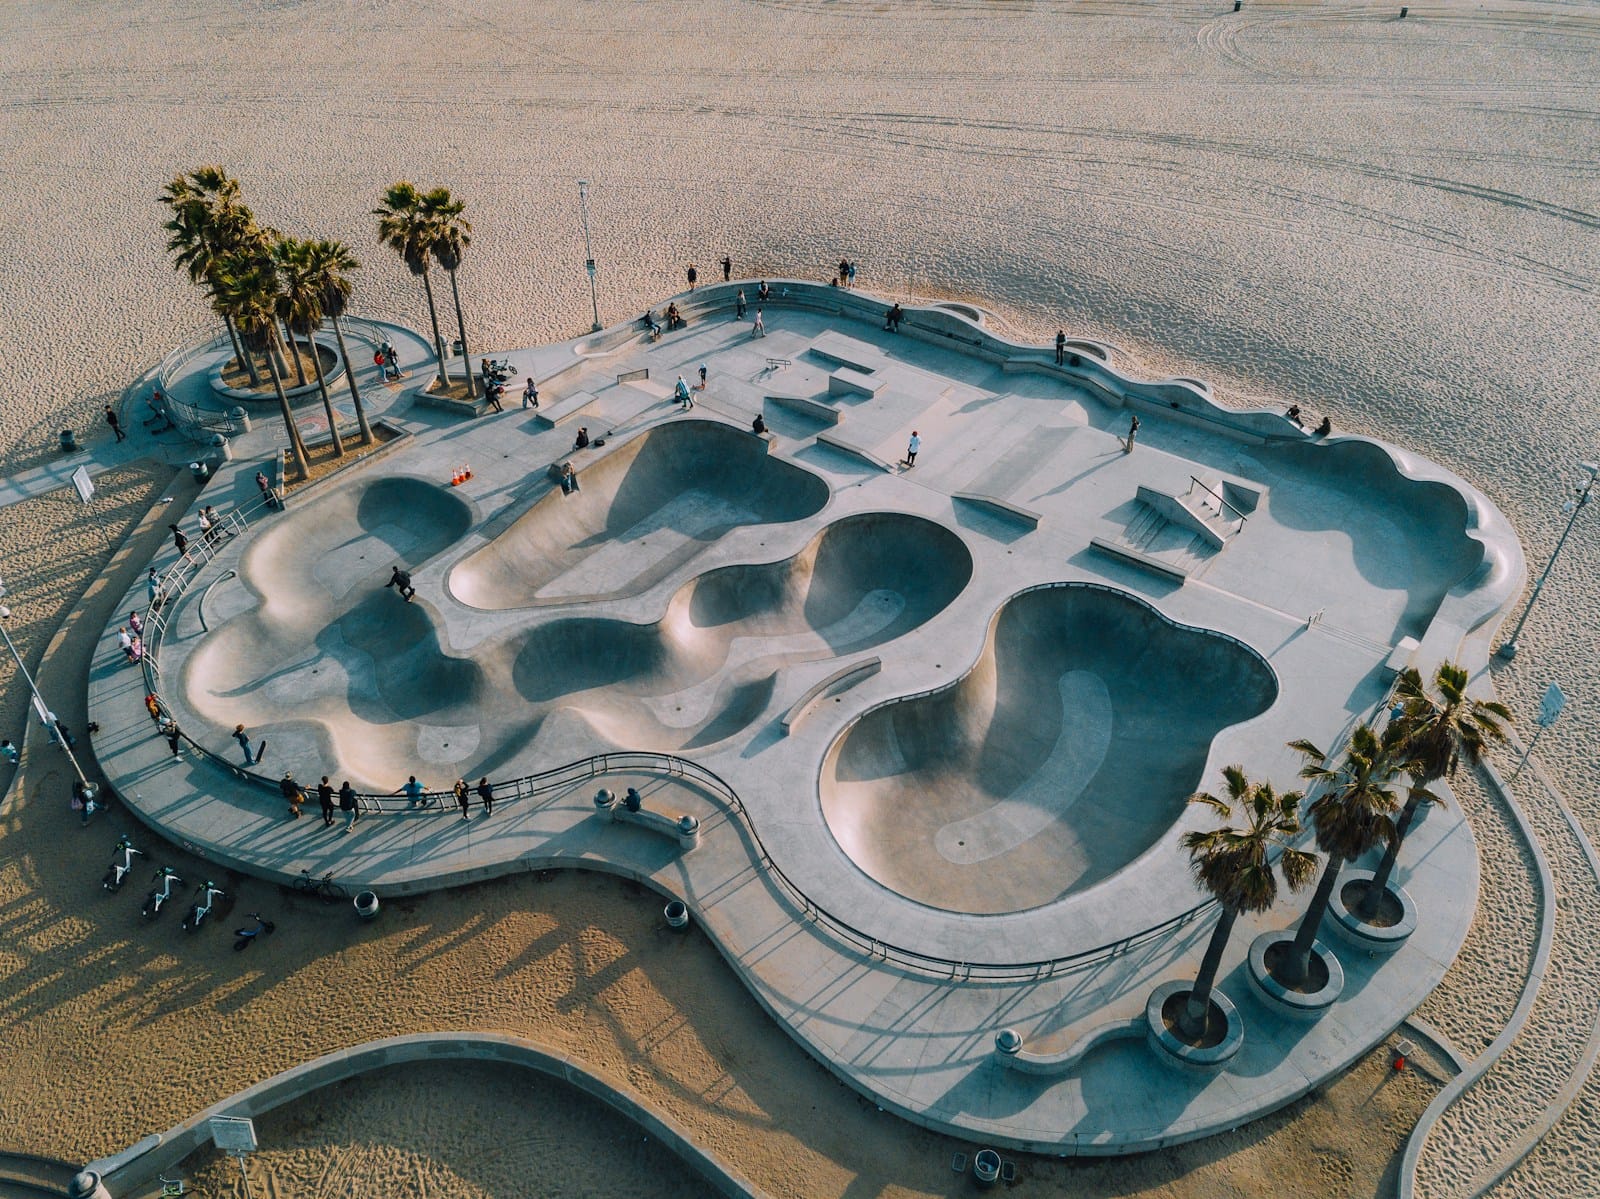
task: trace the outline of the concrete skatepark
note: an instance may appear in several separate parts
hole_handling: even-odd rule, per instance
[[[1182,802],[1231,762],[1290,786],[1295,736],[1330,745],[1381,706],[1396,669],[1476,656],[1522,579],[1521,549],[1485,498],[1427,461],[1357,437],[1317,441],[1278,413],[1221,410],[1200,383],[1129,379],[1092,343],[1076,343],[1070,364],[994,336],[973,313],[912,309],[899,336],[882,333],[882,302],[791,282],[754,341],[721,287],[678,298],[691,323],[652,346],[631,327],[510,356],[540,383],[543,407],[418,428],[374,461],[292,497],[285,514],[240,513],[239,535],[182,576],[157,639],[156,688],[202,753],[172,761],[142,712],[145,679],[108,646],[90,685],[100,761],[139,816],[227,867],[290,880],[307,868],[387,896],[560,864],[615,870],[682,899],[778,1021],[849,1083],[910,1120],[1041,1153],[1127,1153],[1204,1135],[1282,1106],[1387,1036],[1438,981],[1471,924],[1477,873],[1470,830],[1454,808],[1431,811],[1408,842],[1398,876],[1422,914],[1417,931],[1390,957],[1342,949],[1345,993],[1310,1024],[1256,994],[1245,958],[1252,936],[1294,923],[1294,900],[1239,931],[1221,977],[1248,1029],[1239,1055],[1217,1073],[1185,1074],[1146,1047],[1141,1013],[1157,984],[1193,976],[1211,911],[1190,882],[1176,838],[1205,821]],[[273,782],[281,770],[355,780],[373,815],[348,839],[284,818]],[[440,789],[458,775],[513,781],[491,823],[399,809],[390,793],[411,773]],[[639,784],[649,810],[698,819],[695,849],[595,815],[593,791]],[[227,734],[239,722],[272,746],[259,779],[242,770]],[[670,402],[670,380],[706,362],[712,383],[688,414]],[[993,1037],[1004,1027],[1020,1034],[1029,1069],[998,1062]],[[418,593],[410,605],[382,586],[396,562],[410,568]],[[583,490],[563,497],[547,468],[571,460]],[[915,469],[894,466],[913,427],[924,441]],[[579,423],[608,444],[573,452]],[[1130,412],[1142,419],[1135,449],[1122,448]],[[463,460],[474,479],[448,485]]]

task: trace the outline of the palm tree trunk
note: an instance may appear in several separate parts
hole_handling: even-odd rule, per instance
[[[338,430],[338,421],[320,362],[320,354],[317,350],[314,331],[309,337],[313,352],[313,364],[317,383],[328,420],[331,442],[335,457],[342,457],[345,453],[342,440]]]
[[[1399,850],[1421,804],[1421,797],[1414,796],[1409,798],[1396,822],[1396,836],[1386,849],[1378,868],[1361,902],[1354,913],[1363,920],[1369,920],[1377,914],[1383,894],[1387,887],[1398,857]]]
[[[236,359],[248,373],[252,386],[259,387],[261,383],[259,368],[253,355],[246,352],[239,337],[233,319],[224,315],[225,325],[233,347]]]
[[[288,353],[292,358],[298,382],[297,386],[302,387],[306,386],[308,381],[304,372],[304,365],[298,347],[297,336],[292,325],[285,319],[284,326],[287,337]]]
[[[441,388],[447,388],[449,384],[445,366],[445,356],[429,274],[425,269],[421,276],[424,283],[438,362],[438,377]]]
[[[282,379],[273,358],[269,354],[268,365],[274,388],[289,437],[292,460],[302,479],[309,477],[309,465],[305,447],[294,418],[283,387]]]
[[[348,354],[341,325],[337,317],[332,320],[341,356],[345,364],[346,375],[359,426],[361,443],[365,445],[372,445],[373,436],[357,386],[354,365]]]
[[[458,323],[458,331],[469,398],[476,398],[476,389],[472,362],[464,327],[464,322],[458,288],[456,270],[448,271]]]
[[[1330,855],[1291,947],[1289,960],[1279,981],[1295,988],[1304,983],[1311,973],[1309,963],[1312,948],[1344,862],[1342,857]]]
[[[1194,987],[1190,990],[1180,1023],[1180,1030],[1187,1039],[1196,1040],[1202,1037],[1207,1030],[1211,995],[1223,952],[1230,938],[1238,913],[1232,909],[1223,906],[1221,915],[1209,941]]]

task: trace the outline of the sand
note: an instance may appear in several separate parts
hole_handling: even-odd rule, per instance
[[[1554,548],[1576,459],[1594,456],[1600,329],[1594,148],[1600,18],[1579,4],[1384,9],[1223,3],[1178,12],[1160,4],[720,2],[454,5],[324,1],[239,8],[157,1],[131,9],[20,2],[0,12],[1,312],[5,312],[0,472],[43,461],[62,424],[101,440],[100,407],[208,316],[198,295],[163,262],[154,194],[175,171],[218,159],[240,178],[260,218],[291,233],[345,238],[364,259],[357,310],[425,327],[419,288],[373,237],[368,210],[394,177],[450,185],[467,200],[476,235],[461,280],[476,343],[493,352],[581,332],[590,317],[575,180],[588,177],[602,319],[624,319],[682,286],[684,265],[732,255],[738,271],[820,277],[843,255],[861,263],[860,284],[897,298],[955,294],[986,306],[1005,330],[1043,339],[1057,328],[1110,341],[1147,369],[1207,377],[1229,403],[1288,402],[1429,454],[1484,489],[1514,520],[1536,565]],[[594,1046],[596,1064],[659,1084],[745,1172],[805,1194],[950,1188],[936,1140],[910,1130],[807,1124],[784,1075],[818,1074],[815,1093],[854,1102],[767,1025],[722,968],[725,1010],[707,1016],[685,1065],[646,1065],[637,1028],[576,984],[588,937],[624,958],[653,951],[652,932],[630,933],[613,896],[554,918],[545,892],[485,889],[419,904],[413,931],[390,928],[352,944],[312,926],[250,962],[181,945],[175,927],[145,938],[123,907],[84,906],[105,849],[82,850],[59,802],[59,767],[34,760],[0,816],[1,1125],[7,1147],[82,1156],[114,1147],[233,1088],[332,1045],[411,1027],[507,1027]],[[1575,699],[1538,754],[1593,837],[1600,829],[1593,779],[1600,731],[1600,541],[1585,514],[1496,688],[1526,717],[1552,679]],[[1466,798],[1488,862],[1478,933],[1424,1014],[1476,1050],[1509,1011],[1531,937],[1527,865],[1494,803]],[[67,496],[0,511],[0,558],[18,641],[36,657],[95,573],[103,536]],[[1193,1171],[1140,1182],[1153,1162],[1132,1161],[1103,1194],[1190,1194],[1274,1176],[1274,1143],[1311,1155],[1318,1137],[1301,1108],[1290,1119],[1190,1151]],[[1514,1179],[1516,1193],[1557,1195],[1600,1186],[1594,1083]],[[1593,1006],[1557,958],[1544,1035],[1552,1045],[1584,1036]],[[87,1066],[108,1074],[102,1112],[71,1128],[53,1110]],[[137,472],[101,484],[125,521],[167,489]],[[1351,1195],[1380,1176],[1392,1139],[1351,1137]],[[740,1067],[751,1051],[713,1032],[734,1009],[785,1057]],[[703,1093],[730,1071],[754,1101],[723,1118]],[[504,972],[521,981],[441,1003],[450,983]],[[19,728],[21,701],[3,665],[5,728]],[[1558,952],[1582,960],[1583,923],[1559,936]],[[451,1155],[405,1133],[390,1136],[436,1163]],[[620,974],[658,992],[673,972]],[[339,1011],[352,988],[379,1016]],[[651,1016],[695,1009],[677,992]]]

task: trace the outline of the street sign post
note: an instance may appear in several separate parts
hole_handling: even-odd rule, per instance
[[[208,1126],[217,1149],[236,1158],[239,1163],[244,1183],[245,1194],[248,1198],[251,1194],[246,1163],[246,1159],[249,1153],[256,1151],[258,1144],[252,1120],[248,1118],[215,1116],[208,1119]]]
[[[1521,758],[1509,781],[1515,782],[1544,731],[1556,722],[1566,706],[1566,697],[1557,684],[1551,683],[1542,697],[1539,715],[1535,719],[1537,730]]]

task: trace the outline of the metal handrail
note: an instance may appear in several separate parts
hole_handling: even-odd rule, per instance
[[[1249,516],[1233,505],[1220,494],[1205,484],[1196,477],[1191,475],[1191,484],[1199,487],[1214,497],[1222,506],[1227,508],[1238,516],[1242,528]]]
[[[749,813],[736,791],[714,771],[690,759],[655,751],[616,751],[597,754],[529,775],[494,783],[497,802],[513,802],[568,788],[581,781],[621,772],[654,773],[691,780],[720,800],[751,842],[757,867],[781,889],[802,917],[824,928],[834,937],[887,964],[957,981],[1039,980],[1063,970],[1118,956],[1208,914],[1218,903],[1211,896],[1170,918],[1126,937],[1068,955],[1020,963],[973,961],[921,953],[874,936],[822,907],[782,870],[765,847]],[[142,663],[147,689],[164,712],[157,687],[160,676],[159,655],[175,602],[188,590],[223,542],[198,541],[168,569],[159,584],[160,604],[147,607],[145,651]],[[421,807],[393,794],[357,793],[360,810],[368,814],[453,811],[455,800],[450,790],[423,791]],[[278,783],[220,756],[183,733],[179,735],[196,753],[244,782],[276,791]],[[250,526],[247,518],[271,509],[265,500],[230,513],[225,519],[229,531],[243,532]],[[1115,591],[1097,583],[1080,583],[1074,585]]]

